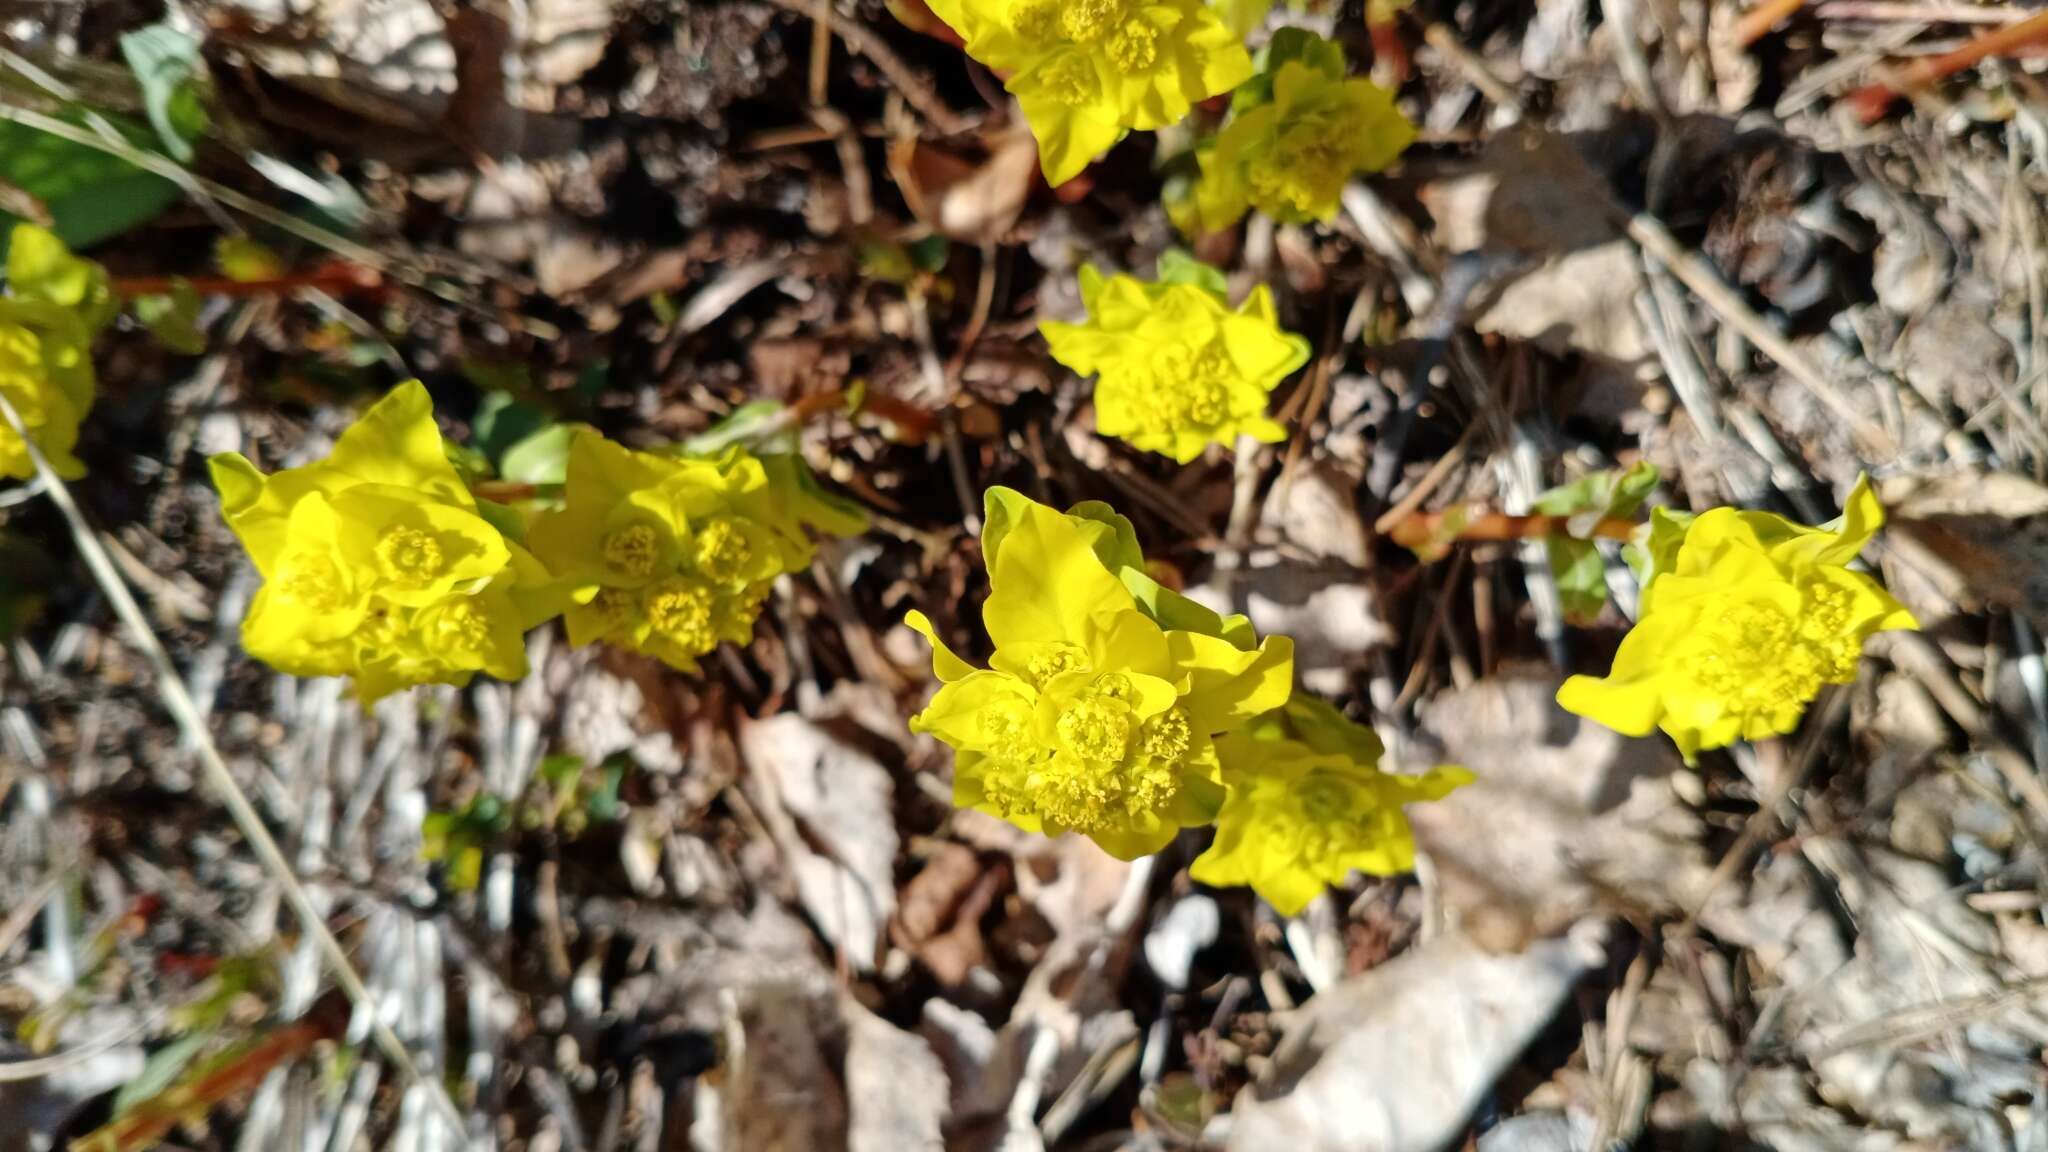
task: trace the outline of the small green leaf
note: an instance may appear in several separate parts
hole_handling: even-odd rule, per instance
[[[194,158],[193,143],[205,133],[210,121],[202,101],[200,79],[200,40],[166,23],[156,23],[121,36],[122,55],[142,88],[146,112],[167,154],[184,165]]]
[[[143,225],[180,199],[177,185],[107,153],[36,129],[11,122],[0,122],[0,180],[12,185],[44,205],[52,217],[54,233],[75,251]],[[0,212],[0,224],[13,224],[16,218]]]
[[[288,266],[283,258],[272,249],[248,235],[222,235],[214,244],[214,263],[223,275],[239,283],[258,283],[278,280],[287,272]]]
[[[787,427],[786,406],[779,401],[761,400],[741,405],[716,424],[679,445],[682,454],[698,456],[713,454],[733,444],[747,442],[761,452],[787,452],[795,449],[793,431]]]
[[[1596,544],[1591,541],[1553,536],[1545,540],[1548,558],[1556,580],[1563,608],[1567,616],[1576,622],[1584,622],[1597,618],[1608,598],[1604,560]]]
[[[154,1098],[170,1088],[213,1039],[209,1033],[196,1033],[178,1038],[151,1054],[139,1074],[120,1089],[113,1102],[113,1113],[117,1118],[144,1101]]]
[[[207,339],[198,326],[201,300],[188,281],[180,278],[174,280],[171,294],[136,297],[131,305],[135,316],[165,346],[182,355],[195,356],[206,351]]]
[[[1178,247],[1169,247],[1159,255],[1156,279],[1162,284],[1192,284],[1208,290],[1219,296],[1226,296],[1228,291],[1227,281],[1222,271],[1197,259],[1186,250]]]
[[[473,444],[489,458],[499,459],[515,444],[541,430],[548,417],[540,409],[517,399],[507,390],[496,390],[485,393],[473,421]]]
[[[500,475],[510,482],[540,485],[558,485],[566,482],[566,468],[569,450],[576,426],[572,424],[555,424],[540,429],[522,438],[505,450],[500,461]]]

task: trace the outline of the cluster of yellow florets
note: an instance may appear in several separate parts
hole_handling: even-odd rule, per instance
[[[91,341],[114,313],[114,304],[106,275],[98,265],[73,256],[52,232],[22,223],[12,230],[6,264],[6,296],[0,296],[0,389],[36,445],[60,477],[75,478],[84,472],[73,452],[80,423],[93,402],[95,381],[90,352]],[[0,421],[0,477],[28,478],[35,468],[22,438],[7,421]]]
[[[1281,329],[1270,290],[1260,285],[1234,310],[1212,286],[1192,282],[1150,283],[1121,274],[1105,278],[1091,266],[1082,267],[1079,287],[1089,318],[1082,324],[1048,322],[1039,326],[1055,359],[1079,373],[1096,375],[1095,402],[1097,431],[1187,463],[1212,443],[1230,445],[1242,434],[1267,443],[1284,439],[1284,428],[1266,415],[1270,392],[1309,358],[1308,341]]]
[[[627,452],[588,430],[577,431],[569,457],[565,507],[542,515],[520,541],[515,510],[479,503],[450,464],[424,387],[412,381],[373,406],[322,461],[266,476],[237,453],[210,460],[226,517],[265,579],[242,629],[248,652],[289,674],[351,676],[364,702],[419,683],[465,683],[478,671],[509,680],[526,674],[524,633],[545,619],[564,613],[574,642],[607,642],[653,655],[686,671],[721,641],[745,642],[773,578],[809,564],[808,528],[857,532],[860,520],[805,494],[788,461],[758,459],[737,446],[708,461]]]
[[[808,566],[814,551],[807,529],[858,531],[859,520],[805,497],[791,477],[775,475],[777,467],[734,446],[707,460],[628,451],[585,429],[578,431],[569,450],[564,507],[539,516],[528,538],[538,557],[574,589],[565,617],[572,644],[605,643],[655,656],[679,670],[695,671],[698,659],[724,641],[745,642],[776,577]]]
[[[1003,487],[987,492],[983,543],[992,589],[982,615],[994,648],[987,669],[976,669],[944,646],[923,614],[912,612],[907,621],[931,641],[941,690],[911,724],[955,748],[955,801],[1048,835],[1075,830],[1124,859],[1157,851],[1186,827],[1217,824],[1217,844],[1197,862],[1197,879],[1251,885],[1289,915],[1353,868],[1385,873],[1408,867],[1414,847],[1400,803],[1439,796],[1467,777],[1450,768],[1419,779],[1381,773],[1377,740],[1330,708],[1292,691],[1292,642],[1283,636],[1257,640],[1246,617],[1221,617],[1148,577],[1131,524],[1102,504],[1082,504],[1064,515]]]
[[[1883,524],[1883,511],[1865,479],[1858,482],[1839,521],[1815,529],[1772,514],[1720,508],[1689,518],[1656,509],[1649,531],[1650,570],[1642,593],[1640,618],[1624,640],[1607,677],[1573,676],[1558,693],[1562,706],[1632,736],[1663,729],[1690,762],[1698,751],[1791,732],[1823,685],[1853,681],[1865,638],[1878,631],[1916,628],[1914,618],[1871,577],[1848,567]]]

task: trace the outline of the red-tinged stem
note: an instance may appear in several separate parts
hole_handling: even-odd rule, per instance
[[[540,494],[540,486],[534,484],[499,480],[478,481],[470,486],[473,496],[496,503],[507,504],[534,498]]]
[[[1476,514],[1460,528],[1451,540],[1457,542],[1508,541],[1571,535],[1569,524],[1573,517],[1553,515],[1512,515],[1501,513]],[[1439,533],[1446,513],[1416,513],[1395,524],[1388,534],[1395,542],[1409,548],[1444,543]],[[1640,526],[1636,521],[1620,518],[1603,518],[1594,525],[1590,536],[1616,540],[1629,540]]]
[[[195,1075],[134,1106],[121,1117],[71,1143],[70,1152],[139,1152],[155,1145],[180,1122],[205,1115],[222,1102],[255,1089],[271,1071],[312,1048],[319,1041],[336,1037],[341,1029],[322,1019],[307,1019],[277,1029],[225,1057],[216,1059]]]
[[[300,289],[318,289],[333,294],[383,293],[387,286],[382,276],[374,270],[347,263],[329,263],[301,272],[289,272],[274,278],[248,281],[216,276],[185,277],[155,276],[115,278],[112,285],[116,293],[128,298],[172,293],[181,281],[201,296],[254,297],[284,295]]]
[[[1884,117],[1895,100],[1929,88],[1949,76],[1990,57],[2017,55],[2030,48],[2048,41],[2048,10],[2044,10],[2025,19],[1977,37],[1953,51],[1915,61],[1898,69],[1879,82],[1857,89],[1846,98],[1856,115],[1865,123],[1872,123]]]
[[[1390,75],[1396,87],[1403,83],[1413,74],[1413,58],[1401,33],[1400,23],[1396,20],[1368,23],[1368,33],[1373,47],[1375,59],[1387,61]]]
[[[1732,30],[1732,39],[1737,46],[1746,47],[1767,34],[1780,23],[1800,10],[1808,0],[1765,0],[1743,14]]]

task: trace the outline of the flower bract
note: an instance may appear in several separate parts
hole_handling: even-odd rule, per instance
[[[1338,69],[1333,72],[1306,60],[1288,60],[1272,75],[1272,98],[1234,116],[1200,157],[1201,176],[1194,189],[1194,202],[1202,229],[1213,231],[1229,227],[1253,208],[1285,224],[1329,220],[1338,213],[1343,186],[1355,176],[1389,167],[1415,138],[1415,129],[1395,106],[1392,94],[1364,78],[1347,78],[1341,71],[1341,54],[1337,54]]]
[[[1343,883],[1353,870],[1379,876],[1406,872],[1414,866],[1415,844],[1403,804],[1439,799],[1473,778],[1464,768],[1440,767],[1418,777],[1381,771],[1382,746],[1374,733],[1320,700],[1297,694],[1280,710],[1257,719],[1245,729],[1216,741],[1229,794],[1218,816],[1215,842],[1190,868],[1193,879],[1216,886],[1249,885],[1283,915],[1294,916],[1327,887]]]
[[[1195,103],[1230,90],[1252,74],[1252,62],[1241,40],[1203,0],[931,0],[930,10],[962,37],[968,55],[1007,76],[1006,87],[1017,99],[1038,143],[1042,169],[1048,182],[1057,185],[1072,179],[1130,129],[1153,131],[1181,120]]]
[[[1308,341],[1281,329],[1270,290],[1262,284],[1235,310],[1212,288],[1189,282],[1152,283],[1121,274],[1105,277],[1090,265],[1080,271],[1081,296],[1090,316],[1083,324],[1047,322],[1040,326],[1055,359],[1078,373],[1097,375],[1095,399],[1097,431],[1183,462],[1193,460],[1211,443],[1231,444],[1241,434],[1269,443],[1285,438],[1284,427],[1266,415],[1270,391],[1308,360]]]
[[[1865,477],[1857,483],[1839,520],[1815,529],[1772,514],[1719,507],[1687,520],[1657,509],[1649,538],[1651,573],[1644,587],[1639,620],[1625,637],[1607,677],[1572,676],[1557,694],[1561,706],[1631,736],[1662,728],[1690,762],[1698,751],[1791,732],[1822,685],[1852,682],[1866,637],[1881,630],[1917,628],[1914,617],[1871,577],[1847,567],[1883,524],[1883,512]]]
[[[106,274],[98,265],[72,255],[54,234],[30,224],[19,224],[11,234],[6,267],[7,296],[0,298],[0,389],[53,469],[64,478],[78,478],[85,470],[73,453],[79,426],[94,400],[95,380],[90,348],[93,337],[112,314],[113,304]],[[0,476],[27,478],[34,475],[34,465],[21,438],[8,423],[0,422]]]
[[[538,517],[527,538],[532,548],[574,591],[564,616],[572,644],[602,642],[652,655],[681,670],[695,672],[698,660],[724,641],[746,643],[775,577],[808,566],[815,550],[806,529],[858,532],[862,521],[806,491],[799,461],[757,456],[735,446],[709,458],[687,458],[630,451],[583,427],[573,437],[567,463],[564,507]]]
[[[982,616],[995,649],[986,668],[976,668],[946,648],[922,613],[911,612],[907,622],[931,640],[941,690],[911,724],[955,749],[955,802],[995,815],[1031,832],[1079,832],[1122,859],[1158,851],[1183,827],[1209,823],[1224,799],[1214,739],[1285,701],[1292,678],[1292,645],[1284,636],[1254,644],[1248,622],[1209,613],[1146,577],[1130,524],[1097,503],[1063,514],[1005,488],[988,491],[983,549],[992,588]]]
[[[216,455],[208,461],[227,521],[264,578],[241,629],[248,653],[292,676],[353,676],[357,694],[366,705],[398,689],[424,683],[465,684],[479,671],[507,680],[526,674],[523,632],[554,613],[560,603],[547,569],[485,517],[447,458],[425,388],[414,380],[394,390],[340,436],[331,454],[321,461],[265,475],[238,453]]]

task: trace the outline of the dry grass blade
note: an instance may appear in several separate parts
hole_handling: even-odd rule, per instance
[[[251,846],[266,872],[279,886],[303,931],[313,938],[336,983],[354,1006],[370,1016],[372,1038],[410,1084],[425,1085],[449,1126],[451,1136],[460,1144],[464,1131],[463,1122],[439,1082],[422,1075],[393,1028],[376,1014],[369,990],[299,880],[276,841],[228,769],[179,672],[64,481],[52,469],[13,404],[0,393],[0,416],[21,440],[48,495],[65,520],[83,561],[152,671],[159,697],[197,758],[205,778]]]

